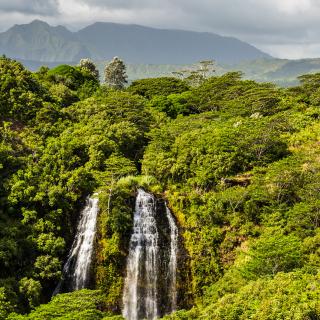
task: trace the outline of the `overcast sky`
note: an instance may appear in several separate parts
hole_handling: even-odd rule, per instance
[[[93,22],[102,21],[125,23],[132,23],[164,28],[174,28],[213,32],[223,35],[233,36],[250,43],[274,56],[284,58],[297,58],[320,57],[320,0],[0,0],[0,31],[4,31],[15,24],[28,23],[35,19],[41,19],[53,25],[62,24],[74,31]]]

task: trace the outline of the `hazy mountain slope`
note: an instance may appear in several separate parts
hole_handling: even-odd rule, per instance
[[[51,62],[56,61],[73,61],[78,60],[83,57],[90,56],[90,53],[84,44],[83,44],[78,40],[76,35],[62,26],[53,27],[46,23],[41,21],[36,20],[31,23],[23,25],[15,25],[7,31],[0,34],[0,53],[5,54],[10,57],[28,60]]]
[[[229,71],[243,71],[243,79],[252,79],[261,82],[265,81],[272,82],[285,87],[297,85],[298,83],[297,77],[304,74],[320,72],[320,59],[289,60],[281,59],[260,59],[236,64],[216,64],[216,73],[214,74],[220,75]],[[127,69],[127,73],[129,82],[137,79],[159,77],[172,75],[172,72],[184,69],[192,68],[192,64],[136,64],[126,63]],[[53,62],[43,62],[18,59],[29,69],[35,71],[42,65],[46,65],[51,68],[52,68],[60,64],[68,63],[67,61]],[[102,81],[104,68],[108,61],[106,60],[102,61],[94,60],[100,72]],[[78,64],[78,60],[71,63],[74,64]]]
[[[110,23],[102,23],[98,22],[81,30],[77,33],[79,38],[90,47],[93,52],[93,57],[97,59],[109,59],[116,55],[120,56],[124,59],[133,63],[181,64],[188,64],[203,59],[214,59],[220,62],[230,63],[234,63],[245,60],[250,60],[269,56],[252,46],[235,38],[224,37],[211,33],[204,33],[176,30],[167,30],[157,29],[135,25],[126,25]]]
[[[299,60],[286,60],[286,63],[284,64],[280,67],[273,71],[270,71],[267,75],[271,78],[292,77],[296,77],[297,73],[299,75],[307,73],[310,73],[319,72],[320,68],[320,59],[303,59]]]
[[[245,77],[259,81],[267,81],[276,83],[282,86],[290,86],[299,84],[297,78],[302,75],[307,74],[320,72],[320,58],[314,58],[312,59],[289,60],[285,59],[260,59],[248,62],[241,63],[236,65],[223,65],[223,69],[228,71],[237,70],[241,70],[245,75]]]
[[[225,63],[237,63],[241,61],[262,58],[270,58],[270,56],[250,45],[235,38],[223,37],[215,34],[176,30],[164,30],[134,25],[127,25],[111,23],[96,23],[76,32],[72,32],[61,26],[53,27],[44,22],[36,20],[29,24],[21,25],[16,25],[7,31],[0,34],[0,54],[5,54],[10,57],[27,60],[53,62],[58,61],[76,61],[83,57],[90,57],[97,60],[109,59],[116,55],[121,57],[128,62],[144,64],[148,63],[157,64],[184,64],[193,63],[202,59],[213,59]]]

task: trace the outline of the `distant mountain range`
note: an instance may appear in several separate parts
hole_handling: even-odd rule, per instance
[[[157,29],[143,26],[100,22],[95,23],[76,32],[72,32],[62,26],[53,27],[43,21],[35,20],[29,24],[15,25],[7,31],[0,34],[0,54],[4,54],[10,57],[24,60],[46,62],[75,62],[82,58],[87,57],[97,60],[108,60],[115,56],[119,56],[127,62],[137,64],[189,64],[205,59],[213,59],[221,63],[233,64],[260,58],[272,58],[268,55],[249,44],[232,37],[225,37],[212,33],[195,32],[191,31]]]
[[[0,53],[19,60],[29,69],[36,70],[42,65],[46,65],[50,68],[62,63],[75,64],[82,58],[89,57],[96,62],[102,75],[106,63],[115,56],[120,56],[126,62],[129,81],[141,78],[165,76],[171,75],[173,71],[184,69],[202,59],[216,59],[216,74],[237,70],[242,71],[245,78],[260,81],[269,81],[284,86],[297,85],[297,77],[303,74],[320,72],[320,59],[305,59],[297,60],[275,59],[246,43],[234,38],[224,37],[214,34],[175,30],[164,30],[134,25],[127,25],[111,23],[95,23],[77,32],[72,32],[62,26],[53,27],[42,21],[36,20],[28,24],[14,26],[7,31],[0,34]]]

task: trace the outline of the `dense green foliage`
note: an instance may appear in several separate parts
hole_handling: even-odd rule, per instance
[[[15,320],[24,319],[31,319],[35,320],[39,319],[48,319],[46,320],[55,319],[86,319],[95,320],[104,318],[105,313],[100,310],[102,305],[103,297],[100,291],[86,290],[82,290],[71,293],[61,294],[53,298],[49,304],[39,306],[32,312],[27,316],[20,316],[16,314],[11,314],[7,319],[17,319]]]
[[[0,116],[3,118],[8,118],[27,121],[34,117],[39,108],[43,106],[44,93],[39,84],[35,80],[32,74],[28,71],[19,63],[15,61],[11,61],[5,58],[1,58],[0,63],[0,82],[1,86],[0,95],[0,99],[1,103],[0,108]]]
[[[128,91],[145,97],[150,99],[155,96],[167,96],[171,94],[178,93],[183,93],[189,89],[185,82],[176,78],[164,77],[160,78],[148,79],[137,80],[132,83],[128,89]]]
[[[141,186],[165,198],[178,221],[188,261],[186,272],[190,275],[185,294],[195,307],[179,311],[166,319],[284,319],[311,320],[320,318],[319,292],[320,240],[320,169],[319,74],[303,76],[299,87],[283,90],[272,85],[241,80],[241,74],[234,72],[210,78],[195,87],[189,87],[181,80],[169,78],[141,80],[122,90],[113,90],[99,84],[94,76],[84,68],[63,65],[53,69],[42,68],[36,73],[27,72],[20,63],[5,58],[0,58],[1,99],[0,126],[0,286],[0,319],[107,319],[120,314],[121,297],[136,188]],[[86,290],[57,296],[47,303],[61,276],[63,264],[73,239],[79,211],[87,195],[99,190],[100,207],[94,264],[94,287],[100,291]]]
[[[221,77],[211,78],[199,87],[193,89],[193,96],[186,101],[193,104],[196,115],[184,116],[152,130],[150,134],[151,140],[144,155],[142,173],[155,176],[166,189],[166,195],[184,231],[185,246],[191,257],[192,287],[198,309],[188,312],[179,312],[171,319],[188,319],[192,318],[215,319],[279,319],[292,316],[296,319],[317,319],[320,311],[317,297],[319,293],[319,223],[318,204],[319,172],[318,122],[319,112],[316,99],[311,99],[318,87],[317,81],[318,75],[304,77],[302,86],[288,91],[278,89],[269,85],[259,85],[249,81],[241,81],[236,74],[227,74]],[[277,307],[270,309],[277,300]]]
[[[33,93],[39,95],[40,104],[31,118],[16,120],[9,112],[2,117],[0,163],[1,186],[0,220],[1,226],[0,255],[2,299],[8,304],[5,310],[23,312],[48,299],[61,276],[62,265],[72,241],[76,223],[78,210],[83,203],[84,197],[100,186],[107,186],[124,174],[136,174],[146,140],[145,135],[151,122],[152,114],[145,109],[145,102],[143,98],[123,92],[108,91],[104,88],[98,90],[98,85],[92,77],[73,67],[61,66],[49,71],[43,69],[34,75],[24,70],[22,66],[4,57],[1,61],[9,71],[17,67],[40,91]],[[58,85],[65,86],[76,98],[77,103],[61,101],[49,92]],[[83,99],[77,90],[87,85],[93,90],[93,82],[96,89],[91,98]],[[48,110],[44,102],[45,97],[50,101],[55,111]],[[21,87],[26,91],[32,89]],[[41,97],[42,89],[45,93]]]

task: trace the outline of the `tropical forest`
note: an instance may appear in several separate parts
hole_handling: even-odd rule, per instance
[[[320,73],[300,76],[298,85],[286,89],[273,84],[244,79],[241,72],[233,71],[217,75],[213,61],[201,61],[194,69],[177,71],[170,76],[140,79],[127,82],[125,62],[116,56],[101,73],[90,59],[82,59],[75,65],[62,64],[51,68],[42,67],[32,73],[20,63],[3,55],[0,59],[0,320],[95,320],[192,319],[215,320],[316,320],[320,318]]]

